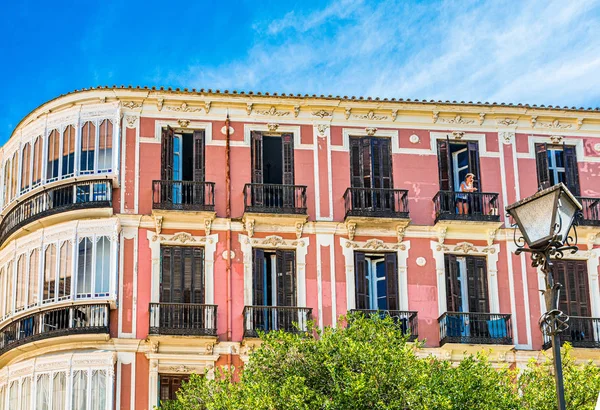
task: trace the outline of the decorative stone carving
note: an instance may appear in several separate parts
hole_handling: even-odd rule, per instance
[[[126,115],[125,117],[126,123],[126,127],[129,128],[135,128],[135,126],[137,122],[137,117],[135,116]]]
[[[184,243],[191,242],[196,242],[196,239],[190,234],[186,232],[179,232],[172,236],[171,241],[176,242]]]
[[[416,260],[416,264],[419,266],[425,266],[426,262],[426,259],[423,257],[418,257]]]
[[[149,341],[149,347],[151,352],[157,354],[159,350],[159,342],[157,341]]]
[[[354,239],[355,234],[356,230],[356,223],[346,223],[346,226],[348,234],[349,240],[353,241]]]
[[[296,238],[299,239],[301,238],[303,231],[304,223],[302,222],[297,222],[295,225]]]
[[[559,135],[552,135],[551,134],[550,139],[553,145],[554,144],[561,144],[562,142],[563,137]]]
[[[208,355],[212,355],[214,351],[214,344],[212,343],[207,343],[205,346],[205,353]]]
[[[413,134],[409,137],[409,141],[413,144],[416,144],[420,142],[420,137],[418,135],[414,134]]]
[[[253,110],[253,104],[251,103],[247,103],[246,106],[246,111],[248,116],[251,115],[251,114]]]
[[[290,114],[290,112],[286,111],[279,111],[275,106],[271,106],[268,110],[257,110],[256,113],[261,115],[270,116],[276,116],[280,117],[282,116],[286,116]]]
[[[482,125],[484,123],[486,114],[484,113],[480,113],[479,116],[479,125]]]
[[[315,116],[322,118],[326,117],[330,117],[332,116],[332,112],[321,109],[321,110],[316,111],[312,112],[312,115]]]
[[[127,101],[122,104],[122,106],[126,108],[133,109],[140,108],[142,105],[143,104],[132,101]]]
[[[396,121],[398,113],[398,111],[399,110],[396,109],[392,110],[391,115],[392,121]]]
[[[283,245],[285,245],[285,242],[282,237],[276,235],[272,235],[267,237],[260,243],[263,245],[267,245],[271,246],[276,247]]]
[[[106,96],[101,96],[103,97],[99,97],[99,101],[102,103],[106,103]]]
[[[254,234],[255,221],[252,219],[247,219],[245,223],[245,228],[247,232],[248,236],[248,237],[252,238]]]
[[[157,235],[160,235],[162,230],[163,216],[155,216],[154,218],[155,226],[155,230]]]
[[[507,118],[503,118],[505,119],[498,120],[496,121],[497,125],[502,125],[507,126],[516,125],[518,121],[515,119]]]
[[[186,102],[182,102],[181,106],[166,106],[166,109],[170,111],[179,112],[199,112],[203,109],[199,108],[190,107]]]
[[[279,124],[275,123],[269,123],[268,122],[267,127],[270,132],[276,132],[279,126]]]
[[[194,370],[184,365],[180,365],[178,366],[172,366],[168,369],[171,371],[177,373],[190,373]]]
[[[509,145],[513,143],[515,138],[515,133],[513,132],[500,132],[499,134],[502,141],[504,145]]]
[[[600,143],[596,143],[594,146],[594,150],[597,152],[600,152]]]
[[[441,227],[438,231],[438,242],[441,244],[443,244],[447,233],[447,228],[445,227]]]
[[[474,124],[476,120],[470,120],[464,119],[461,115],[457,115],[453,118],[440,118],[439,121],[443,123],[454,124]]]
[[[212,219],[208,219],[208,218],[204,220],[205,232],[207,236],[211,234],[212,221]]]
[[[537,122],[537,116],[533,115],[531,117],[530,123],[531,121],[531,127],[534,128]]]
[[[294,117],[298,117],[300,112],[300,107],[301,106],[297,105],[295,106],[294,107]]]
[[[477,248],[472,244],[467,242],[463,242],[458,244],[453,248],[454,253],[455,252],[461,252],[466,253],[473,252],[477,252]]]
[[[186,120],[180,119],[179,118],[178,123],[181,128],[187,128],[189,126],[190,122],[190,120]]]
[[[452,134],[453,138],[459,140],[463,138],[465,133],[461,131],[453,131]]]
[[[580,130],[583,124],[583,119],[581,118],[577,118],[576,121],[576,129],[579,130]]]
[[[385,249],[392,249],[390,246],[381,240],[377,239],[370,239],[369,241],[368,239],[364,247],[366,249],[376,250]]]
[[[551,122],[540,122],[540,126],[544,128],[555,129],[567,129],[572,127],[572,124],[564,124],[562,123],[558,120],[554,120]]]
[[[600,233],[596,233],[588,235],[587,240],[587,244],[588,250],[592,250],[598,237],[600,234]]]
[[[212,105],[211,101],[206,101],[204,104],[204,108],[207,114],[209,113],[211,108],[211,103]]]
[[[164,99],[162,97],[158,97],[160,98],[157,98],[157,107],[158,111],[162,111],[163,106],[164,102]]]
[[[397,242],[400,243],[401,243],[405,235],[405,227],[403,226],[397,226],[396,228]]]
[[[326,137],[325,133],[329,126],[328,124],[317,124],[317,128],[318,134],[319,137],[324,138]]]
[[[388,116],[381,115],[377,115],[371,110],[366,114],[362,115],[360,114],[354,115],[354,118],[368,120],[387,120]]]
[[[351,114],[351,110],[353,109],[350,108],[346,108],[345,111],[345,119],[348,120]]]
[[[374,136],[376,134],[377,130],[377,128],[371,127],[367,127],[369,128],[365,128],[365,131],[368,136]]]
[[[496,229],[492,229],[488,231],[488,237],[487,242],[488,246],[492,246],[494,242],[497,235],[498,230]]]
[[[439,118],[439,111],[433,111],[432,113],[432,117],[433,123],[437,123],[437,122]]]

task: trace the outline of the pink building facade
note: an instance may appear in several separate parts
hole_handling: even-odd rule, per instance
[[[503,207],[557,182],[564,182],[584,206],[579,233],[579,251],[553,266],[565,289],[560,307],[574,318],[564,340],[574,343],[576,358],[600,360],[600,290],[598,282],[600,249],[600,112],[596,110],[486,104],[428,102],[137,88],[99,88],[73,92],[45,103],[24,118],[1,150],[0,306],[0,409],[150,409],[162,399],[169,399],[191,372],[213,377],[215,366],[243,366],[258,342],[258,331],[293,330],[313,319],[319,327],[339,325],[341,316],[352,310],[392,315],[412,337],[426,342],[422,353],[457,361],[474,351],[489,350],[494,364],[520,367],[541,355],[546,343],[536,323],[544,309],[541,297],[543,278],[525,255],[514,255],[513,232]],[[461,192],[460,186],[467,173],[474,174],[474,192]]]

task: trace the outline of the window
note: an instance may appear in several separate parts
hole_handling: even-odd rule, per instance
[[[445,255],[447,312],[456,312],[489,313],[489,306],[486,257]]]
[[[49,182],[57,179],[59,175],[59,162],[60,136],[59,131],[55,129],[51,131],[48,137],[47,158],[46,180]]]
[[[26,301],[26,288],[27,284],[26,280],[27,276],[27,258],[25,253],[19,256],[17,264],[17,275],[16,298],[16,312],[24,309]]]
[[[30,410],[31,406],[30,404],[31,392],[31,378],[27,377],[22,380],[21,387],[21,392],[20,409],[23,410]]]
[[[112,165],[112,154],[113,132],[113,125],[110,120],[106,119],[101,122],[99,129],[99,140],[98,163],[98,172],[107,171],[111,171]]]
[[[254,131],[251,133],[252,139],[252,182],[259,184],[277,184],[294,185],[294,163],[293,134],[271,134]]]
[[[460,183],[465,180],[466,173],[473,173],[474,177],[473,186],[481,191],[481,184],[478,145],[477,141],[453,141],[447,140],[437,140],[439,181],[441,191],[460,191]]]
[[[73,252],[71,243],[65,240],[60,247],[59,269],[58,290],[58,300],[69,298],[71,294],[71,286],[73,266],[72,263],[72,256]]]
[[[77,280],[77,298],[101,297],[109,295],[111,267],[111,243],[109,238],[104,236],[93,238],[81,238],[78,247]]]
[[[84,174],[91,173],[94,171],[95,140],[96,136],[96,126],[92,122],[88,121],[82,126],[81,141],[80,173]]]
[[[357,188],[352,195],[353,207],[359,209],[390,209],[394,207],[394,198],[388,193],[372,190],[374,189],[389,189],[393,188],[392,170],[392,161],[389,138],[359,137],[350,137],[351,188]]]
[[[12,159],[11,183],[11,199],[13,199],[17,194],[18,171],[18,154],[19,153],[15,152]]]
[[[196,303],[200,304],[204,303],[204,270],[203,266],[204,258],[204,249],[201,247],[189,247],[161,246],[161,261],[162,265],[161,290],[161,302],[172,303]]]
[[[11,179],[11,163],[10,159],[6,161],[4,169],[4,202],[3,202],[5,207],[9,202],[12,197],[11,194],[11,187],[10,183]]]
[[[27,143],[22,151],[21,162],[22,166],[21,173],[21,193],[29,189],[31,177],[31,144]]]
[[[5,386],[0,386],[0,410],[4,410],[5,408]]]
[[[546,188],[561,182],[565,184],[574,195],[579,196],[580,190],[576,151],[574,146],[562,145],[535,144],[538,181],[539,188]]]
[[[106,407],[106,372],[103,370],[92,370],[91,385],[91,390],[90,388],[91,396],[91,410],[104,410]]]
[[[39,263],[40,253],[39,248],[35,248],[30,254],[29,261],[29,271],[28,290],[27,307],[31,307],[37,305],[39,297]]]
[[[189,375],[169,375],[161,374],[159,378],[160,384],[159,388],[160,394],[160,401],[164,402],[176,399],[176,393],[180,388],[183,382],[189,381]]]
[[[18,409],[18,398],[19,400],[18,393],[19,385],[18,381],[14,381],[10,383],[9,396],[8,409]]]
[[[552,270],[557,282],[561,284],[562,288],[560,294],[559,309],[564,312],[569,316],[591,317],[591,312],[590,295],[588,279],[587,265],[587,261],[567,260],[552,260]]]
[[[50,374],[43,374],[38,377],[36,389],[36,410],[49,410],[50,398]]]
[[[70,177],[74,175],[75,147],[75,130],[74,126],[70,125],[65,128],[63,133],[62,158],[62,178]]]
[[[355,252],[356,309],[369,310],[399,310],[398,295],[397,257],[395,253],[376,254],[367,254],[363,252]]]
[[[51,244],[47,246],[44,256],[44,278],[43,297],[42,295],[43,302],[54,301],[56,296],[56,265],[57,261],[56,256],[56,244]]]
[[[87,371],[78,370],[73,372],[72,402],[72,410],[86,410],[87,394]]]
[[[35,140],[33,147],[33,177],[32,186],[36,186],[41,183],[42,175],[42,167],[43,145],[43,138],[39,135]]]
[[[52,394],[52,410],[62,410],[66,408],[66,375],[64,372],[54,373],[53,379]]]
[[[77,286],[77,297],[92,297],[92,269],[93,251],[92,240],[89,238],[82,238],[79,243],[78,252]]]
[[[108,296],[109,292],[110,276],[110,270],[111,262],[110,258],[111,254],[111,243],[107,236],[103,236],[96,242],[96,257],[95,280],[95,296]]]
[[[10,315],[13,311],[13,294],[14,296],[13,289],[14,278],[13,261],[8,261],[6,272],[7,276],[6,283],[7,283],[6,292],[6,308],[5,312],[6,316]]]
[[[253,252],[253,305],[258,306],[270,306],[289,307],[296,306],[296,283],[295,260],[295,251],[291,250],[283,250],[271,251],[255,248]]]

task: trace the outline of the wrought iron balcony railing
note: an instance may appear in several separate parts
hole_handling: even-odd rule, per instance
[[[14,232],[32,221],[55,214],[73,210],[112,207],[112,182],[106,179],[77,182],[72,182],[41,191],[18,203],[10,210],[0,223],[0,245]]]
[[[573,347],[590,348],[600,348],[600,318],[569,316],[568,329],[561,333],[560,336],[561,345],[566,342],[569,342]],[[544,341],[543,348],[547,349],[551,347],[551,341],[550,337],[544,334]]]
[[[251,183],[245,185],[244,192],[244,196],[245,212],[269,213],[286,214],[306,214],[307,210],[306,201],[306,186],[294,185],[272,184],[259,184]]]
[[[409,213],[408,208],[408,191],[399,189],[361,188],[356,188],[350,187],[344,192],[345,216],[379,217],[400,218],[408,218]]]
[[[176,303],[150,303],[150,334],[157,335],[178,335],[201,336],[217,336],[217,305]]]
[[[415,341],[418,337],[418,328],[417,311],[381,310],[352,309],[349,313],[361,313],[368,317],[375,315],[382,317],[390,316],[395,323],[399,324],[404,334],[409,334],[409,341]]]
[[[214,195],[215,183],[211,182],[179,181],[159,180],[153,180],[153,209],[170,210],[201,211],[214,211]]]
[[[579,225],[600,226],[600,198],[577,197],[583,208],[581,218],[579,221]]]
[[[436,222],[443,220],[487,221],[496,222],[500,222],[499,194],[495,193],[470,192],[472,193],[447,191],[439,191],[433,198]]]
[[[20,345],[48,338],[78,334],[109,334],[109,304],[83,304],[39,311],[15,320],[0,330],[0,355]]]
[[[244,321],[244,337],[259,337],[259,332],[267,332],[281,330],[288,332],[302,332],[307,330],[307,323],[311,320],[312,308],[294,307],[249,306],[245,306],[243,311]]]
[[[512,333],[511,314],[470,313],[450,312],[445,312],[438,320],[440,328],[440,345],[447,343],[480,344],[502,344],[509,345],[513,343]]]

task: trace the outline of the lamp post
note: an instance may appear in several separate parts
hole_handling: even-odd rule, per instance
[[[568,328],[568,316],[559,310],[559,301],[561,285],[555,281],[551,268],[551,258],[562,258],[567,250],[573,253],[577,252],[576,217],[583,207],[563,184],[560,183],[506,207],[507,212],[515,222],[514,240],[517,247],[516,254],[524,252],[531,253],[532,267],[539,267],[544,274],[546,287],[542,292],[545,300],[546,311],[538,321],[542,332],[551,338],[554,361],[554,366],[558,405],[558,410],[566,410],[560,349],[560,334]],[[570,231],[573,226],[574,237],[570,236]],[[517,237],[517,227],[521,236]]]

